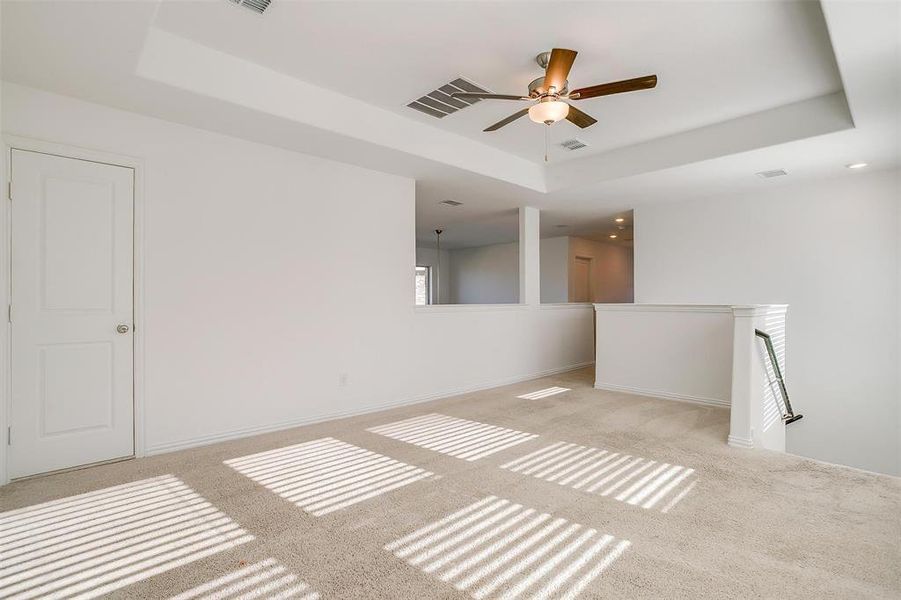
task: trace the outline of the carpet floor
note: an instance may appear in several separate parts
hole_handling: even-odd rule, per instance
[[[728,410],[594,390],[588,369],[475,393],[157,456],[15,482],[0,489],[0,598],[313,598],[350,600],[367,598],[901,598],[901,480],[784,454],[727,447]]]

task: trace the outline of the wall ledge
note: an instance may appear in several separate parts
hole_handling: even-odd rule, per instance
[[[736,305],[688,304],[650,304],[628,303],[617,303],[613,304],[593,304],[595,311],[657,312],[686,312],[715,313],[731,313],[737,316],[754,316],[768,314],[785,314],[788,308],[788,304],[758,304]]]
[[[535,309],[546,310],[591,310],[592,303],[551,303],[531,305],[522,304],[445,304],[437,305],[417,306],[413,307],[416,314],[436,314],[443,313],[476,312],[515,311],[522,311]]]
[[[286,420],[271,424],[255,426],[181,440],[147,445],[145,456],[155,455],[223,442],[332,420],[368,414],[399,407],[417,404],[512,384],[571,371],[592,366],[595,362],[589,361],[517,376],[505,378],[402,400],[385,402],[369,406],[361,410],[341,411],[310,417]]]
[[[787,314],[788,304],[768,304],[766,305],[735,305],[731,307],[735,317],[749,317],[765,315],[780,314]]]
[[[471,312],[521,311],[528,310],[531,306],[524,304],[434,304],[423,306],[414,306],[414,310],[415,314],[431,314],[448,313]]]
[[[538,305],[538,308],[542,310],[556,310],[579,309],[592,309],[592,303],[545,303]]]
[[[728,400],[672,393],[631,387],[605,383],[603,382],[595,382],[594,387],[599,390],[619,392],[661,399],[672,400],[693,403],[708,406],[730,408],[730,403]]]
[[[732,313],[732,305],[701,305],[679,304],[632,304],[624,303],[622,304],[594,304],[595,311],[614,311],[637,312],[699,312]]]

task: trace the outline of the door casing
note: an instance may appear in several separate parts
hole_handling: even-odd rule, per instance
[[[15,149],[130,168],[134,170],[133,294],[134,326],[133,379],[134,393],[134,439],[135,459],[145,455],[144,335],[144,248],[146,239],[144,229],[144,161],[140,158],[12,135],[3,133],[2,137],[3,145],[2,172],[0,176],[2,183],[2,208],[0,212],[0,231],[2,235],[0,246],[0,304],[4,318],[11,299],[11,201],[9,195],[10,181],[11,151]],[[8,458],[8,433],[11,402],[11,348],[10,325],[8,318],[0,323],[0,383],[0,443],[0,486],[9,482]]]

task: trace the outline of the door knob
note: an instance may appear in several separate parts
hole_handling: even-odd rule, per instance
[[[126,334],[129,330],[129,326],[125,324],[120,324],[116,327],[116,331],[121,334]]]

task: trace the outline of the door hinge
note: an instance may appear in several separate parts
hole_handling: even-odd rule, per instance
[[[11,202],[12,200],[12,190],[11,186],[12,186],[11,180],[9,181],[8,182],[8,198]]]
[[[8,307],[8,323],[11,323],[11,304],[9,304]]]
[[[8,427],[7,435],[8,441],[8,446],[11,446],[11,427],[12,426]]]

